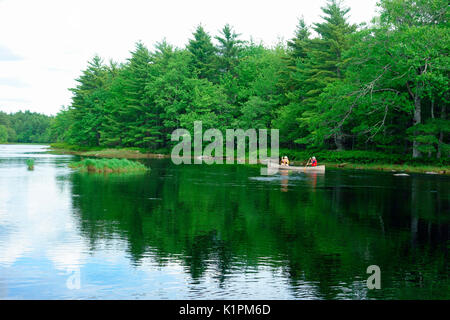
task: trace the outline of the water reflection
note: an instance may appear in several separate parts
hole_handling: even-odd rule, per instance
[[[163,299],[195,298],[281,299],[448,298],[449,182],[448,177],[415,175],[406,180],[382,173],[330,170],[324,175],[297,173],[267,177],[259,176],[259,168],[224,165],[202,166],[175,166],[165,160],[148,161],[152,169],[148,174],[128,175],[98,175],[75,173],[65,167],[71,157],[45,155],[38,149],[0,145],[0,243],[0,294],[8,298],[140,298]],[[366,267],[372,264],[378,264],[382,271],[382,291],[370,291],[365,287]],[[74,290],[67,287],[67,279],[79,271],[81,288]],[[34,172],[27,172],[24,160],[31,155],[37,156]]]

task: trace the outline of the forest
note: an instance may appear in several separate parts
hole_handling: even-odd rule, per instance
[[[354,25],[349,22],[350,9],[338,0],[329,0],[324,7],[321,21],[308,25],[300,18],[292,39],[270,47],[251,41],[244,41],[233,27],[227,24],[214,37],[204,30],[204,26],[199,25],[184,48],[174,47],[164,39],[150,50],[141,42],[137,42],[126,62],[105,61],[99,56],[93,57],[79,77],[75,88],[70,89],[73,95],[71,104],[63,108],[51,122],[49,133],[50,140],[78,146],[122,148],[138,148],[147,152],[169,152],[172,145],[170,138],[172,131],[178,128],[193,130],[193,121],[203,121],[203,129],[216,128],[223,131],[228,128],[276,128],[280,130],[280,145],[287,150],[315,152],[354,152],[389,155],[403,159],[447,162],[450,154],[449,137],[450,124],[446,117],[449,98],[449,47],[448,2],[444,0],[380,0],[377,16],[369,23]]]
[[[0,143],[14,142],[25,143],[45,143],[52,142],[52,139],[50,135],[51,125],[54,117],[38,113],[28,111],[22,112],[23,111],[9,114],[0,111]]]

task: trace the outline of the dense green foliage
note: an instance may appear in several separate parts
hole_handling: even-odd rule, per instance
[[[54,118],[43,114],[35,113],[28,111],[8,114],[0,111],[0,143],[12,142],[29,143],[43,143],[50,142],[54,139],[50,135],[50,126]]]
[[[4,143],[8,141],[8,130],[6,126],[2,125],[0,125],[0,143]]]
[[[90,172],[106,173],[117,172],[115,173],[137,172],[141,172],[149,170],[146,166],[139,162],[126,159],[90,159],[85,159],[78,162],[71,163],[69,166],[72,168]]]
[[[294,38],[271,48],[251,42],[242,41],[232,27],[227,24],[214,39],[199,25],[185,48],[175,48],[164,41],[156,45],[152,52],[139,42],[125,63],[104,64],[100,57],[94,57],[80,77],[76,88],[71,89],[74,94],[72,104],[58,114],[52,125],[52,138],[73,145],[116,147],[136,147],[151,151],[167,151],[171,148],[170,134],[176,128],[192,130],[194,121],[203,121],[203,129],[216,128],[223,131],[228,128],[280,128],[281,146],[295,151],[358,150],[382,153],[397,159],[408,154],[407,158],[448,159],[450,126],[446,116],[449,99],[448,87],[450,35],[448,24],[448,2],[443,0],[380,0],[380,15],[369,25],[351,25],[347,18],[349,10],[336,0],[329,0],[323,11],[322,21],[309,27],[300,19]]]

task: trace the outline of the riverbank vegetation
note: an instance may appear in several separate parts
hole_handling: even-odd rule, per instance
[[[146,166],[136,161],[131,161],[127,159],[84,159],[78,162],[74,162],[69,165],[71,168],[86,172],[107,173],[119,173],[140,172],[144,172],[148,170]]]
[[[51,125],[51,135],[55,141],[90,148],[136,148],[144,153],[168,153],[173,145],[169,138],[174,129],[183,128],[193,131],[193,121],[203,121],[203,129],[216,128],[222,131],[228,128],[280,128],[280,145],[294,155],[304,152],[306,160],[312,154],[327,160],[339,161],[403,163],[427,163],[439,166],[448,166],[450,153],[449,140],[450,125],[447,117],[449,98],[448,83],[450,36],[448,25],[448,2],[443,0],[380,0],[379,15],[369,24],[353,25],[348,21],[349,9],[338,1],[330,0],[323,9],[322,20],[308,26],[301,18],[293,38],[270,48],[258,43],[243,41],[239,33],[227,24],[215,37],[209,34],[199,25],[184,48],[175,48],[163,39],[151,51],[141,42],[137,43],[128,60],[122,63],[112,62],[106,64],[96,55],[77,80],[71,104],[60,111]]]

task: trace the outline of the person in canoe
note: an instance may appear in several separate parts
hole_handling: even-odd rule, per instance
[[[311,167],[317,167],[317,163],[318,164],[316,159],[313,155],[313,157],[309,158],[309,160],[308,160],[305,168],[309,166],[307,165],[311,165]]]
[[[282,156],[281,165],[288,166],[289,166],[289,160],[287,156],[284,156],[283,158]]]

